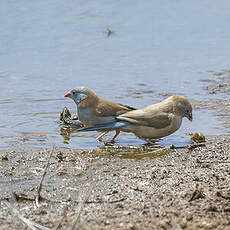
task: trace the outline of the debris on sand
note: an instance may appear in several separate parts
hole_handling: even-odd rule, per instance
[[[230,200],[230,192],[228,193],[223,192],[221,191],[217,191],[216,194],[218,197],[222,197],[222,198]]]
[[[0,161],[2,174],[0,194],[0,217],[1,229],[25,229],[25,225],[35,228],[44,229],[68,229],[72,228],[91,229],[153,229],[153,225],[160,229],[211,229],[229,229],[230,225],[229,212],[229,167],[230,135],[206,136],[207,145],[201,148],[194,148],[192,152],[184,148],[173,150],[144,145],[140,151],[137,146],[105,146],[101,149],[83,150],[55,147],[50,160],[52,150],[29,151],[28,149],[4,152],[8,156],[8,161]],[[15,206],[10,206],[10,189],[16,199]],[[205,161],[213,161],[209,168],[205,167]],[[39,198],[39,206],[35,206],[35,197]],[[43,170],[35,171],[34,168]],[[196,160],[200,158],[200,164]]]
[[[205,196],[203,192],[203,188],[198,184],[196,184],[195,189],[192,194],[189,200],[190,201],[191,201],[198,199],[206,197]]]
[[[194,133],[190,133],[191,137],[191,141],[198,143],[201,143],[206,141],[205,135],[202,134],[202,133],[192,132]]]
[[[83,125],[81,121],[79,121],[77,117],[75,118],[71,118],[71,114],[67,107],[66,108],[65,106],[60,114],[60,120],[61,124],[66,125],[75,126],[77,128],[83,127]]]

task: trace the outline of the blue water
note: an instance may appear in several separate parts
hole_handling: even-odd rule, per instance
[[[97,94],[108,99],[140,108],[164,99],[158,93],[178,93],[192,99],[203,100],[216,96],[209,96],[201,89],[202,83],[198,80],[209,76],[208,70],[217,70],[229,68],[229,55],[230,51],[229,40],[230,2],[213,0],[177,1],[166,0],[162,1],[111,1],[107,0],[95,1],[80,1],[44,0],[40,1],[18,0],[1,1],[0,22],[0,119],[0,148],[5,149],[20,146],[64,146],[74,148],[93,148],[99,145],[93,137],[97,133],[84,133],[83,137],[78,134],[72,134],[68,144],[63,143],[63,138],[60,134],[60,127],[57,122],[59,118],[59,113],[65,105],[73,111],[75,106],[72,100],[63,97],[66,92],[76,86],[85,85],[95,90]],[[208,134],[215,134],[227,132],[227,130],[216,128],[221,125],[211,111],[194,111],[195,119],[193,123],[184,120],[181,130],[167,138],[163,142],[177,142],[190,140],[186,133],[194,130]],[[121,134],[117,143],[126,144],[137,144],[144,143],[131,134]],[[153,93],[130,96],[129,88],[140,89],[152,89]],[[108,37],[105,32],[108,27],[114,32]]]

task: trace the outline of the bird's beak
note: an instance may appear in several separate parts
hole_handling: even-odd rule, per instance
[[[193,118],[192,113],[190,113],[185,116],[191,121],[193,120]]]
[[[71,92],[67,92],[64,97],[67,97],[72,98],[71,94],[69,93]]]

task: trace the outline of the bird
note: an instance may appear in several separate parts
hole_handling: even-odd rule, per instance
[[[82,122],[84,126],[93,126],[110,123],[116,121],[116,117],[122,114],[136,109],[130,106],[117,103],[107,100],[96,95],[94,91],[87,87],[81,86],[82,87],[77,87],[66,93],[65,96],[73,99],[77,106],[78,119]],[[111,130],[98,130],[104,132],[96,138],[98,141],[102,141],[104,136]],[[115,130],[116,132],[115,136],[112,138],[111,143],[118,136],[120,132],[119,130]]]
[[[179,129],[181,125],[183,119],[185,116],[188,120],[192,121],[193,118],[192,113],[192,107],[188,99],[182,96],[174,95],[156,104],[153,104],[143,108],[127,112],[120,115],[116,116],[114,120],[109,123],[100,124],[90,127],[84,127],[79,129],[78,131],[88,131],[109,130],[113,130],[126,132],[130,132],[134,134],[138,137],[145,140],[149,143],[155,142],[154,140],[167,136],[173,133]]]

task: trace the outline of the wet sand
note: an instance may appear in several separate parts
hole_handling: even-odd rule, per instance
[[[80,213],[78,225],[81,229],[205,229],[229,229],[230,225],[230,159],[229,155],[230,149],[230,136],[213,136],[207,138],[206,146],[196,148],[192,150],[184,149],[171,150],[167,155],[147,157],[140,160],[123,158],[115,154],[101,155],[100,150],[64,152],[57,149],[53,152],[41,192],[42,197],[37,208],[33,199],[36,195],[39,182],[49,156],[49,151],[32,152],[28,151],[4,153],[1,157],[1,202],[0,219],[1,229],[27,229],[20,220],[12,215],[6,203],[12,199],[11,190],[20,198],[14,204],[23,216],[32,221],[52,229],[61,221],[58,229],[68,229],[77,215],[79,206],[89,190],[89,197],[83,204],[84,206]],[[12,178],[12,185],[8,182]]]
[[[81,150],[70,150],[55,148],[52,154],[41,189],[41,198],[37,208],[34,200],[43,172],[48,160],[51,150],[40,150],[18,149],[14,151],[2,152],[0,159],[0,202],[1,206],[0,213],[0,229],[27,229],[26,225],[22,223],[21,216],[50,229],[69,229],[75,220],[78,229],[219,229],[230,229],[230,135],[215,135],[206,137],[205,146],[190,149],[186,148],[163,151],[159,153],[151,150],[146,152],[133,150],[123,150],[109,151],[109,149]],[[226,95],[226,99],[215,99],[205,102],[193,102],[195,109],[214,109],[225,126],[229,126],[230,105],[227,97],[228,91],[215,90],[216,94],[221,93]],[[223,87],[227,87],[227,78],[223,79],[223,74],[214,81],[210,81],[206,84],[220,84],[220,80],[225,82]],[[20,209],[20,215],[15,211]],[[14,196],[16,200],[12,201]]]

